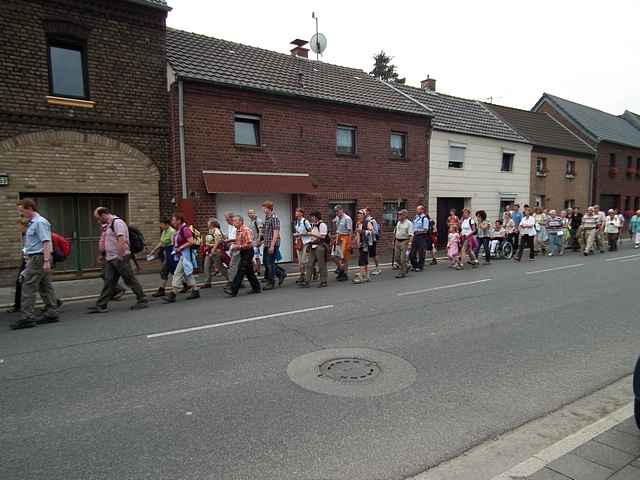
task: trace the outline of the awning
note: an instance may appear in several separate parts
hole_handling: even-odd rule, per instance
[[[203,176],[206,187],[207,193],[313,193],[315,189],[309,174],[301,173],[244,172],[232,171],[203,171]]]

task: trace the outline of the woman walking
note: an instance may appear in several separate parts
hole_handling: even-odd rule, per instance
[[[228,271],[222,262],[222,251],[224,243],[224,237],[221,230],[220,225],[217,219],[211,218],[208,222],[208,232],[205,238],[205,251],[204,268],[206,280],[202,288],[211,288],[212,284],[212,277],[220,273],[228,283],[229,281]]]
[[[622,227],[622,224],[619,215],[617,215],[613,209],[608,209],[608,215],[605,220],[604,228],[604,232],[607,236],[609,247],[609,252],[617,251],[618,247],[617,245],[620,231]]]
[[[200,298],[200,293],[193,274],[196,267],[195,255],[192,250],[194,242],[193,235],[184,217],[181,213],[175,213],[171,218],[171,223],[176,231],[174,236],[173,249],[172,253],[177,260],[177,263],[173,277],[172,284],[173,290],[169,292],[163,300],[167,303],[174,303],[176,300],[176,292],[180,291],[184,282],[191,291],[186,299],[195,299]]]
[[[465,253],[469,256],[469,262],[475,269],[479,263],[474,253],[475,241],[476,243],[475,234],[477,231],[477,225],[475,220],[471,217],[471,213],[468,208],[464,208],[460,222],[461,249],[460,252],[460,269],[464,269]]]
[[[479,251],[481,247],[484,248],[485,258],[484,265],[489,265],[491,257],[490,252],[490,248],[491,226],[487,219],[487,215],[484,210],[480,210],[476,212],[476,217],[478,225],[477,236],[479,243],[478,247],[476,251],[476,255],[479,256]]]
[[[359,264],[359,272],[353,280],[353,284],[359,284],[369,282],[369,272],[368,268],[369,252],[369,248],[373,241],[373,237],[374,233],[372,224],[365,222],[366,213],[363,209],[357,212],[354,236],[355,243],[359,253],[358,266]]]

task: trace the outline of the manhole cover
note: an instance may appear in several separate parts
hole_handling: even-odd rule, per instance
[[[380,374],[381,370],[377,363],[366,359],[358,358],[336,358],[322,363],[318,368],[320,376],[328,378],[338,382],[349,383],[357,383],[366,382],[372,380]]]
[[[293,359],[288,366],[287,371],[289,378],[302,388],[318,393],[352,398],[381,396],[400,391],[408,387],[416,381],[416,370],[410,363],[399,357],[389,353],[366,348],[338,348],[317,351],[306,354]]]

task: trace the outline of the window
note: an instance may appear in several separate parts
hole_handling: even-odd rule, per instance
[[[616,166],[616,155],[615,153],[611,153],[610,155],[609,162],[609,167],[611,168],[615,168]]]
[[[571,209],[575,207],[576,205],[575,201],[574,199],[564,200],[564,209]]]
[[[50,95],[54,96],[79,99],[89,99],[86,51],[86,44],[82,41],[64,37],[50,36],[48,40],[49,84]]]
[[[636,170],[640,176],[640,157],[636,159]]]
[[[535,195],[535,207],[544,207],[544,195]]]
[[[541,176],[545,176],[547,171],[546,166],[546,158],[540,157],[539,156],[536,160],[536,175]]]
[[[632,156],[628,156],[627,161],[627,167],[628,169],[632,169],[633,167],[633,160]]]
[[[390,137],[390,141],[391,155],[394,157],[403,159],[406,158],[406,134],[402,133],[392,133]]]
[[[513,163],[515,155],[514,153],[510,152],[503,152],[502,157],[501,168],[501,172],[512,172],[513,170]]]
[[[624,199],[624,211],[626,211],[630,210],[631,206],[631,197],[629,196],[625,196]]]
[[[329,212],[327,218],[326,222],[328,226],[329,231],[333,232],[335,229],[333,221],[336,215],[334,210],[335,206],[340,205],[343,207],[345,213],[355,222],[356,208],[356,202],[353,200],[345,200],[343,201],[332,201],[328,203]]]
[[[237,145],[260,146],[260,116],[251,115],[235,114],[235,144]]]
[[[636,210],[636,211],[640,209],[640,197],[635,197],[634,204],[634,210]]]
[[[407,208],[407,200],[398,200],[396,201],[385,201],[383,204],[383,225],[389,227],[394,228],[397,222],[397,213],[401,210]]]
[[[340,154],[349,154],[354,155],[356,152],[356,130],[354,127],[344,126],[338,126],[336,130],[336,152]]]
[[[573,160],[567,160],[566,163],[566,176],[575,177],[576,173],[575,166],[575,161]]]
[[[449,145],[449,158],[448,167],[451,169],[462,169],[464,166],[466,147],[462,145]]]

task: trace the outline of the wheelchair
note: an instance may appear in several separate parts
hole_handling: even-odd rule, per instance
[[[497,246],[494,252],[491,253],[490,257],[493,259],[512,259],[514,254],[514,247],[511,239],[508,237],[503,239],[491,238],[491,243],[495,240],[501,240]],[[484,250],[484,246],[481,246],[478,254],[478,258],[485,258]]]

